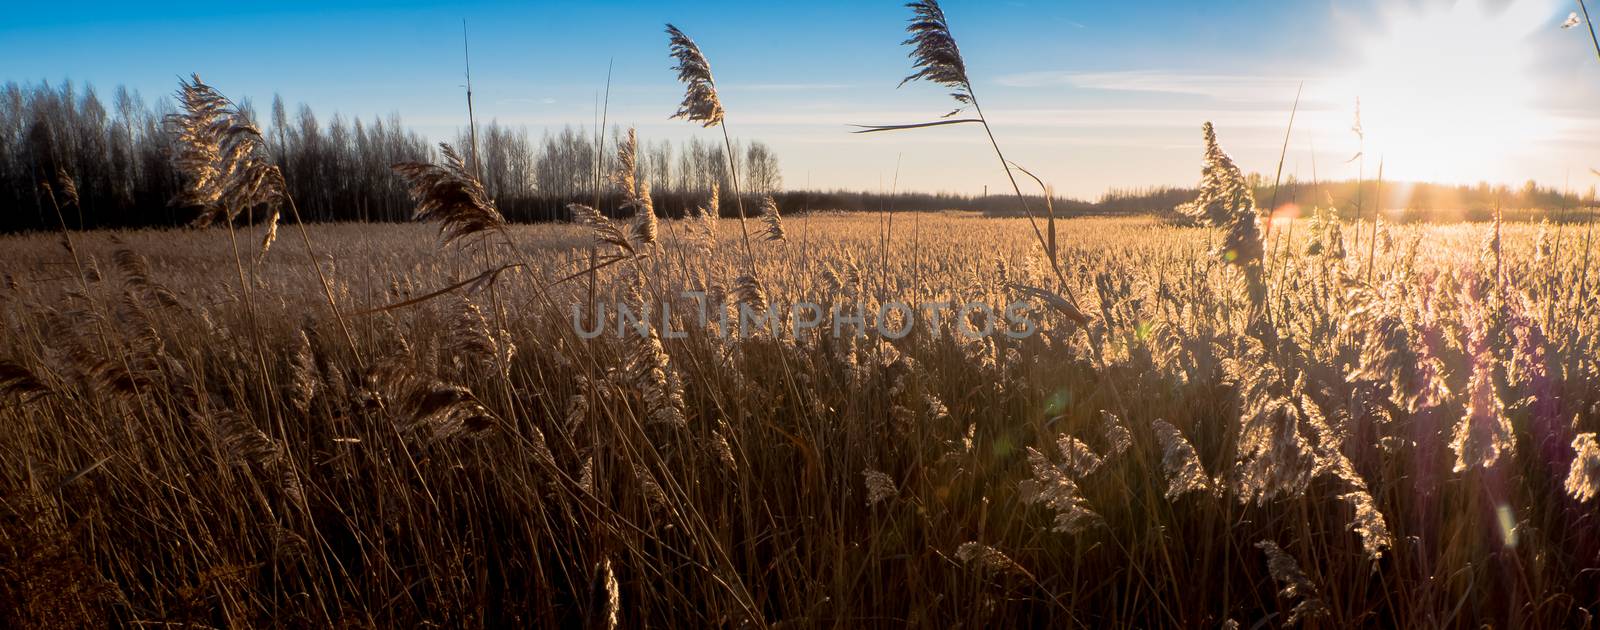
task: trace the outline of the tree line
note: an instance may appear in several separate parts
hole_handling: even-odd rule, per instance
[[[1531,180],[1517,187],[1481,182],[1470,184],[1446,184],[1419,182],[1380,182],[1375,180],[1307,181],[1289,175],[1276,183],[1258,173],[1251,173],[1246,177],[1259,207],[1265,209],[1275,204],[1285,214],[1307,216],[1313,207],[1334,208],[1344,220],[1371,219],[1374,211],[1381,206],[1386,221],[1470,220],[1475,221],[1490,220],[1497,211],[1510,219],[1588,220],[1597,204],[1596,186],[1568,189],[1543,186]],[[1139,188],[1110,190],[1091,206],[1095,212],[1110,214],[1170,214],[1176,206],[1194,199],[1198,189],[1186,187],[1153,186]]]
[[[147,100],[137,92],[119,86],[107,101],[90,85],[8,82],[0,86],[0,231],[55,229],[60,225],[51,197],[57,197],[65,221],[70,228],[182,225],[195,216],[191,209],[172,207],[181,179],[171,160],[176,135],[165,121],[175,110],[170,98]],[[303,103],[292,110],[276,96],[263,116],[248,100],[238,106],[261,130],[303,216],[308,221],[403,221],[414,209],[402,181],[389,170],[397,162],[436,159],[438,151],[427,139],[406,128],[397,114],[365,120],[337,115],[323,121]],[[533,135],[492,121],[479,127],[475,152],[465,130],[451,141],[469,158],[500,209],[511,221],[565,220],[567,202],[595,203],[596,180],[616,164],[615,143],[626,131],[613,127],[602,140],[594,130],[570,126]],[[659,212],[674,217],[703,203],[714,185],[732,194],[723,144],[694,139],[679,144],[661,140],[640,140],[638,174],[652,183]],[[735,142],[741,190],[752,196],[782,189],[778,155],[764,142]]]
[[[58,228],[62,220],[71,228],[185,225],[194,215],[192,209],[171,206],[181,181],[171,159],[175,136],[164,120],[175,110],[171,98],[148,99],[121,86],[106,100],[90,85],[8,82],[0,86],[0,232]],[[436,159],[437,147],[404,125],[398,114],[364,120],[336,115],[324,122],[306,104],[291,109],[276,96],[262,118],[248,100],[239,104],[263,132],[303,217],[309,221],[405,221],[414,208],[401,181],[389,168],[397,162]],[[475,153],[465,129],[452,142],[468,157],[503,214],[511,221],[566,220],[568,202],[596,203],[597,182],[616,165],[615,143],[626,131],[615,126],[600,137],[598,130],[574,125],[533,135],[492,121],[478,129]],[[1524,186],[1412,184],[1378,186],[1376,181],[1304,182],[1289,176],[1277,185],[1259,174],[1248,176],[1260,205],[1293,203],[1306,208],[1333,205],[1348,219],[1369,215],[1381,193],[1389,219],[1486,219],[1497,209],[1578,219],[1596,202],[1594,186],[1579,194],[1527,182]],[[1021,206],[1011,195],[887,194],[844,191],[784,191],[777,154],[765,143],[750,140],[733,145],[747,209],[758,207],[756,197],[771,193],[785,214],[815,209],[870,211],[972,210],[997,215],[1021,215]],[[676,144],[663,139],[640,139],[636,175],[651,183],[658,213],[679,218],[705,202],[714,186],[721,190],[724,215],[735,210],[723,143],[694,139]],[[1195,198],[1194,187],[1155,187],[1110,191],[1095,203],[1056,197],[1052,207],[1062,216],[1089,214],[1172,214],[1173,207]],[[60,220],[49,198],[66,196],[69,179],[77,203],[63,202]],[[616,198],[607,194],[598,207],[616,207]],[[1028,200],[1036,212],[1044,207],[1042,197]]]

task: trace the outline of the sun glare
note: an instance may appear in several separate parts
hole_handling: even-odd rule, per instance
[[[1479,0],[1463,0],[1450,4],[1387,8],[1376,28],[1361,27],[1355,35],[1361,60],[1357,70],[1340,83],[1339,91],[1359,96],[1367,162],[1372,169],[1381,155],[1386,161],[1387,176],[1395,178],[1466,182],[1518,177],[1516,164],[1536,140],[1554,132],[1554,121],[1535,107],[1540,86],[1532,71],[1533,59],[1527,39],[1545,26],[1555,10],[1547,0],[1517,0],[1499,9]]]

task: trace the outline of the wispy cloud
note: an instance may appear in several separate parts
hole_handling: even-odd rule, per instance
[[[1008,127],[1107,129],[1198,128],[1203,121],[1211,120],[1223,126],[1281,128],[1287,112],[1276,108],[1223,110],[1190,108],[1183,109],[1123,108],[1019,108],[997,107],[985,112]],[[772,110],[746,115],[742,120],[747,124],[782,126],[832,126],[845,127],[856,124],[890,124],[919,121],[931,118],[928,111],[892,110],[823,111],[808,109],[804,110]]]
[[[853,86],[848,84],[832,83],[767,83],[765,84],[730,84],[725,87],[721,85],[718,86],[719,90],[726,92],[784,92],[834,90],[847,89]]]
[[[996,80],[999,84],[1010,87],[1027,88],[1062,86],[1084,89],[1129,92],[1144,92],[1201,96],[1228,102],[1273,102],[1292,99],[1301,78],[1246,75],[1203,74],[1184,73],[1160,70],[1135,70],[1102,72],[1040,71],[1003,75]]]
[[[541,98],[502,98],[495,101],[496,105],[529,105],[533,104],[546,105],[551,105],[557,103],[556,99],[549,97],[543,97]]]

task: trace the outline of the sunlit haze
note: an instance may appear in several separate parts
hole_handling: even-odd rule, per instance
[[[951,109],[943,90],[924,83],[895,88],[908,71],[900,3],[822,2],[795,4],[599,2],[413,3],[168,3],[155,10],[92,2],[64,12],[40,3],[15,6],[0,27],[0,79],[90,82],[104,94],[123,83],[151,98],[171,93],[177,77],[195,71],[227,93],[264,105],[276,94],[311,106],[323,120],[399,113],[407,124],[435,140],[451,139],[464,124],[461,20],[468,23],[479,118],[540,133],[570,124],[592,127],[611,66],[610,122],[639,126],[642,138],[681,140],[706,131],[669,117],[682,93],[668,69],[662,24],[672,21],[698,40],[712,61],[735,137],[769,142],[780,157],[786,188],[888,188],[898,160],[901,189],[974,193],[1006,185],[979,129],[963,126],[878,137],[851,135],[849,125],[923,122]],[[1600,70],[1584,30],[1559,27],[1576,3],[1555,0],[1428,2],[1327,1],[1198,3],[978,2],[952,0],[945,8],[995,132],[1013,159],[1043,176],[1064,194],[1092,199],[1113,188],[1194,184],[1203,121],[1214,120],[1220,137],[1246,170],[1272,173],[1298,86],[1305,86],[1284,171],[1302,178],[1343,179],[1376,174],[1380,160],[1389,179],[1477,182],[1588,186],[1588,169],[1600,161]],[[1359,98],[1365,144],[1351,131]]]
[[[1571,88],[1540,74],[1535,48],[1527,40],[1550,33],[1549,20],[1556,12],[1550,3],[1525,1],[1497,11],[1475,2],[1460,2],[1453,5],[1388,7],[1379,12],[1376,26],[1369,31],[1353,28],[1359,65],[1347,76],[1337,77],[1324,88],[1323,97],[1360,97],[1368,162],[1393,156],[1387,173],[1399,179],[1459,182],[1545,176],[1536,165],[1563,135],[1583,132],[1572,118],[1541,107],[1546,91]],[[1325,121],[1318,131],[1336,133],[1341,130]]]

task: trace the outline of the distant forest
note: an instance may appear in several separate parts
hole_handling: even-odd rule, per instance
[[[149,101],[119,86],[107,102],[89,85],[9,82],[0,87],[0,232],[54,229],[59,225],[46,190],[61,191],[69,176],[79,201],[62,209],[69,228],[182,225],[196,213],[170,204],[180,184],[170,156],[175,136],[163,121],[174,109],[170,98]],[[305,104],[291,110],[277,97],[263,115],[247,102],[240,104],[261,127],[304,218],[309,221],[404,221],[413,209],[402,183],[388,168],[395,162],[436,159],[436,146],[405,127],[397,114],[365,121],[338,116],[322,122]],[[490,121],[477,129],[476,155],[482,180],[503,214],[513,221],[565,220],[569,201],[593,203],[597,156],[604,171],[615,161],[614,144],[622,129],[609,130],[602,151],[593,130],[579,125],[544,131],[539,137]],[[969,210],[1001,215],[1022,213],[1011,195],[970,196],[942,194],[783,190],[778,157],[765,143],[750,141],[735,144],[742,190],[752,197],[772,193],[785,214],[816,210],[896,211]],[[1529,182],[1525,186],[1404,184],[1383,186],[1384,205],[1396,219],[1483,219],[1495,209],[1543,209],[1556,218],[1577,217],[1596,202],[1594,186],[1577,195]],[[730,195],[723,144],[693,140],[685,143],[640,139],[639,176],[651,182],[657,211],[675,218],[703,202],[714,184]],[[1371,208],[1378,191],[1376,182],[1298,182],[1289,177],[1274,191],[1272,177],[1252,174],[1259,204],[1294,202],[1306,207],[1332,203],[1351,219],[1359,208]],[[1064,216],[1090,214],[1171,214],[1173,207],[1195,197],[1194,188],[1162,187],[1111,191],[1095,202],[1055,198],[1053,208]],[[471,142],[463,136],[449,140],[469,154]],[[725,215],[735,211],[731,199],[721,206]],[[1041,211],[1044,200],[1034,196],[1031,207]]]

